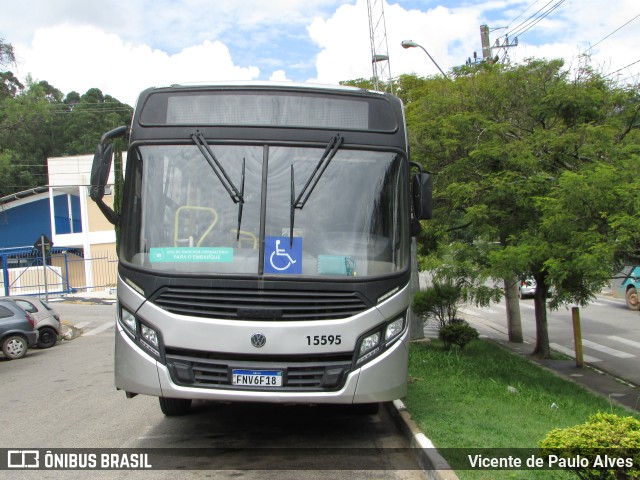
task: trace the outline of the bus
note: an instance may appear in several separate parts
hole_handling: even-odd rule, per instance
[[[412,238],[420,229],[419,220],[431,217],[431,175],[410,162],[403,103],[391,94],[350,87],[250,83],[217,85],[179,85],[144,90],[139,96],[130,127],[119,127],[103,135],[97,148],[91,172],[91,196],[108,219],[118,227],[118,272],[115,353],[115,386],[130,398],[140,394],[157,396],[164,415],[188,414],[194,399],[228,402],[270,402],[288,404],[352,404],[373,412],[379,403],[405,396],[407,379]],[[103,200],[113,157],[113,138],[129,136],[120,215]]]

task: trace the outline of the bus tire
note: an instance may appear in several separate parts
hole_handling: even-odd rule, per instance
[[[640,309],[640,303],[638,299],[637,289],[634,287],[629,287],[626,292],[626,301],[627,305],[630,310],[634,310],[636,311]]]
[[[192,401],[191,399],[183,399],[175,398],[159,397],[160,408],[164,415],[169,416],[180,416],[185,415],[189,413]]]

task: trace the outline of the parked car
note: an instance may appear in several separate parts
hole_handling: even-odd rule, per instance
[[[621,274],[618,275],[616,279],[617,287],[613,289],[614,296],[621,298],[625,298],[627,306],[630,310],[640,310],[640,302],[638,298],[638,290],[640,290],[640,265],[635,265],[631,266],[626,266]]]
[[[2,299],[13,302],[32,316],[36,323],[36,328],[39,332],[39,337],[37,346],[40,348],[48,348],[52,347],[57,343],[58,335],[62,334],[62,328],[60,316],[57,312],[44,301],[36,297],[22,296],[1,297]]]
[[[0,342],[3,353],[6,359],[10,360],[22,358],[26,355],[28,348],[37,345],[39,332],[35,329],[35,321],[31,315],[20,308],[13,302],[8,300],[0,299]]]
[[[520,281],[519,286],[519,298],[532,297],[535,295],[536,289],[536,283],[535,279],[531,278],[525,278]]]

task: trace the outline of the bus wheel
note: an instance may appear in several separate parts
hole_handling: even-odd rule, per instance
[[[178,416],[185,415],[189,413],[192,401],[191,399],[183,399],[173,398],[159,397],[160,407],[164,415],[169,416]]]
[[[626,292],[626,301],[627,305],[630,310],[640,310],[640,303],[638,300],[638,296],[637,291],[635,287],[630,287]]]

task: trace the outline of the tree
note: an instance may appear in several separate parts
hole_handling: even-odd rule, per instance
[[[34,81],[28,77],[26,89],[21,90],[17,88],[4,94],[0,84],[0,196],[6,195],[47,183],[46,161],[48,157],[92,153],[103,133],[116,127],[130,123],[132,108],[101,92],[97,89],[91,89],[83,96],[73,91],[66,97],[57,89],[45,81]]]
[[[0,72],[0,102],[7,98],[11,97],[15,97],[18,93],[24,90],[24,85],[16,78],[12,72],[8,71],[6,72]]]
[[[587,66],[572,75],[559,60],[529,60],[521,65],[483,65],[456,70],[453,83],[440,78],[422,79],[401,76],[399,91],[407,103],[407,116],[413,157],[435,174],[434,193],[435,215],[428,227],[431,263],[448,275],[455,274],[466,281],[471,297],[481,298],[486,278],[511,279],[518,276],[533,276],[539,285],[535,297],[537,336],[535,353],[544,357],[550,355],[546,316],[546,298],[553,285],[552,307],[568,301],[587,302],[610,277],[616,261],[626,256],[636,248],[640,233],[638,226],[638,202],[630,192],[637,191],[638,137],[637,128],[638,98],[633,93],[616,88]]]
[[[63,128],[60,133],[63,147],[59,155],[71,155],[92,153],[99,141],[102,134],[118,126],[130,124],[133,110],[130,106],[123,104],[116,99],[108,95],[104,95],[99,89],[93,88],[81,96],[76,92],[69,93],[60,107],[66,113],[62,122]]]
[[[0,38],[0,66],[5,66],[13,64],[16,62],[14,50],[12,44],[6,43],[4,38]]]
[[[1,176],[4,180],[0,185],[0,196],[6,195],[47,183],[46,159],[52,152],[56,139],[52,132],[54,124],[52,106],[61,95],[47,83],[37,83],[27,79],[27,89],[14,97],[6,98],[2,101],[2,110],[0,114],[0,153],[5,161]]]

